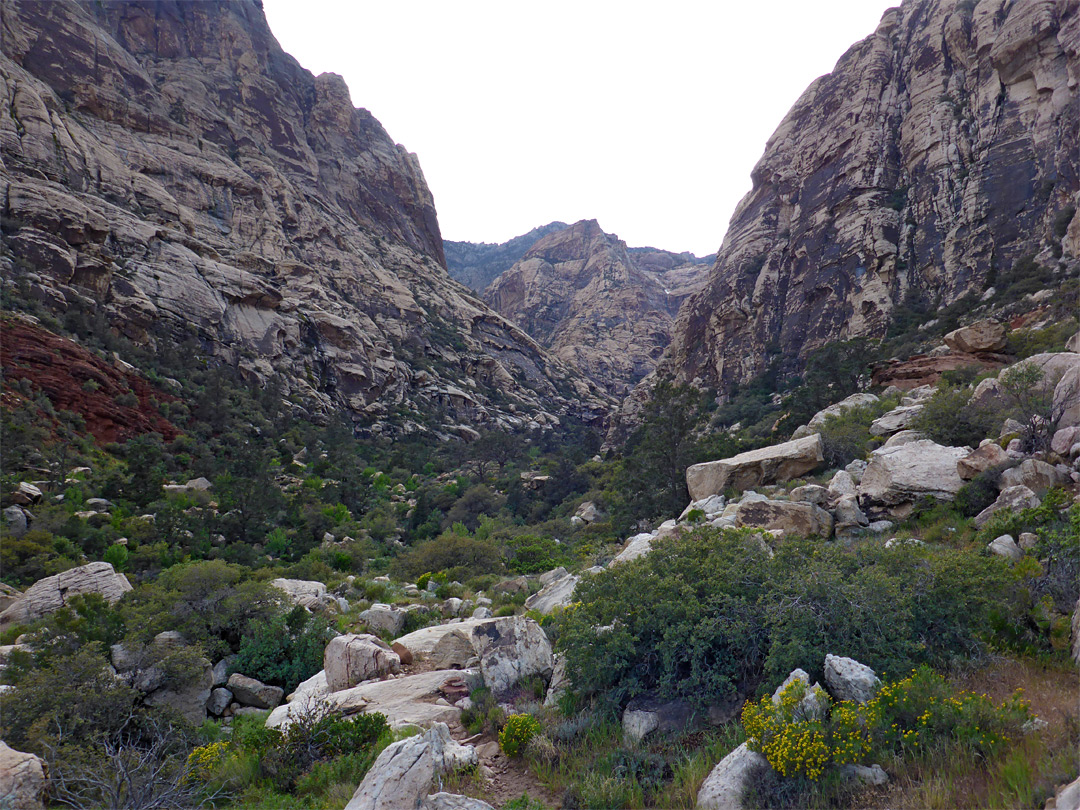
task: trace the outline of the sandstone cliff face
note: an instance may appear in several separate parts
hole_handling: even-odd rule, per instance
[[[552,232],[567,228],[567,223],[556,221],[533,229],[527,233],[513,238],[503,243],[480,243],[444,240],[446,264],[451,277],[465,285],[480,295],[497,277],[517,263],[535,242]]]
[[[360,421],[380,428],[410,412],[440,413],[442,421],[523,425],[525,411],[541,424],[568,413],[595,419],[605,406],[602,395],[447,277],[434,203],[416,158],[391,140],[369,112],[354,108],[342,78],[328,73],[315,78],[279,48],[256,1],[205,3],[147,1],[142,3],[4,2],[0,67],[0,204],[5,272],[11,282],[61,311],[75,301],[105,309],[114,326],[136,340],[152,342],[195,329],[208,350],[241,367],[255,382],[279,372],[290,392],[321,411],[344,405]]]
[[[1080,216],[1066,213],[1078,203],[1080,23],[1077,0],[949,2],[945,0],[908,0],[885,14],[876,32],[847,51],[831,73],[813,82],[776,130],[752,174],[753,188],[739,204],[705,290],[683,306],[660,369],[683,379],[721,388],[755,375],[779,352],[788,371],[797,370],[809,351],[833,340],[884,335],[894,311],[911,290],[943,306],[989,287],[1024,255],[1075,275],[1080,248]]]
[[[498,312],[514,322],[553,353],[613,393],[622,393],[652,370],[670,339],[672,322],[681,302],[704,275],[705,267],[655,259],[656,269],[642,270],[620,239],[603,231],[595,220],[586,220],[547,235],[534,244],[516,265],[498,277],[484,293],[485,300]],[[675,256],[652,249],[647,255]]]

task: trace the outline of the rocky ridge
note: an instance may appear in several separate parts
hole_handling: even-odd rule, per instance
[[[514,266],[499,276],[484,292],[484,299],[498,312],[515,323],[555,355],[613,393],[620,394],[651,372],[670,339],[672,324],[682,302],[703,283],[705,267],[688,254],[673,254],[650,248],[629,250],[623,241],[603,231],[595,220],[584,220],[545,236],[535,243]]]
[[[4,274],[16,293],[56,310],[101,309],[112,326],[137,342],[168,341],[196,334],[204,348],[259,382],[279,373],[286,389],[316,412],[344,406],[357,422],[381,431],[393,422],[414,430],[433,411],[448,423],[551,424],[565,416],[596,420],[607,407],[602,393],[448,278],[433,199],[415,156],[393,142],[369,112],[353,107],[347,86],[336,74],[311,75],[280,49],[257,2],[178,4],[148,1],[122,4],[15,2],[4,5],[0,95],[9,114],[0,119],[0,197]]]
[[[551,233],[568,227],[567,223],[555,221],[501,243],[480,243],[444,240],[443,244],[447,267],[451,277],[465,285],[481,296],[486,288],[501,274],[512,267],[539,239]]]
[[[813,82],[775,131],[752,175],[753,186],[736,210],[705,290],[683,307],[659,369],[681,380],[719,388],[749,379],[778,354],[788,371],[796,371],[809,352],[831,341],[863,336],[882,337],[900,306],[919,298],[941,306],[984,291],[1010,273],[1020,273],[1026,258],[1075,276],[1080,248],[1080,216],[1076,215],[1080,177],[1077,158],[1080,13],[1076,0],[958,3],[937,0],[909,0],[885,13],[875,33],[845,52],[832,72]]]

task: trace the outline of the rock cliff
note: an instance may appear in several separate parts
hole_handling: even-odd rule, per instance
[[[556,221],[533,229],[527,233],[513,238],[503,243],[479,243],[443,240],[447,267],[452,278],[462,283],[480,295],[500,275],[518,262],[535,242],[552,232],[566,228],[566,223]]]
[[[650,248],[630,250],[615,236],[604,232],[595,220],[586,220],[548,234],[535,243],[512,268],[500,275],[486,290],[483,297],[498,312],[514,322],[555,355],[613,393],[623,393],[652,370],[670,339],[672,323],[682,301],[702,285],[707,267],[689,254],[674,254]]]
[[[809,352],[827,342],[861,336],[881,337],[901,306],[917,297],[942,307],[986,289],[1035,262],[1064,276],[1077,273],[1080,250],[1078,100],[1080,20],[1077,0],[968,1],[909,0],[885,13],[875,33],[848,49],[831,72],[812,83],[774,133],[752,175],[752,188],[737,208],[705,289],[682,308],[659,371],[721,389],[754,376],[779,354],[787,371],[796,371]]]
[[[370,113],[353,107],[348,88],[336,74],[313,76],[280,49],[256,0],[204,3],[157,1],[93,3],[16,1],[4,3],[0,73],[0,202],[4,274],[12,288],[60,311],[76,304],[101,309],[114,327],[136,341],[171,340],[195,332],[207,350],[240,367],[254,383],[280,373],[287,391],[318,411],[344,407],[377,430],[398,423],[415,429],[427,413],[430,428],[444,422],[547,423],[564,414],[594,420],[605,408],[604,395],[447,277],[434,203],[415,155],[396,145]]]

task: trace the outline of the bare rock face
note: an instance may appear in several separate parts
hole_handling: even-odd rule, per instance
[[[1054,217],[1075,203],[1080,184],[1078,167],[1080,11],[1072,0],[986,1],[976,4],[934,0],[913,0],[885,12],[876,31],[843,54],[832,72],[814,80],[774,132],[752,174],[752,188],[736,209],[705,290],[684,305],[658,372],[721,389],[759,373],[777,353],[795,371],[809,352],[833,340],[882,336],[908,293],[949,304],[968,294],[980,294],[1026,255],[1036,254],[1040,263],[1075,273],[1080,249],[1080,215],[1075,214],[1062,232],[1054,229]]]
[[[687,469],[686,478],[691,499],[695,501],[723,493],[729,486],[741,491],[765,484],[777,483],[793,479],[812,471],[822,464],[824,459],[820,434],[816,434],[780,444],[743,453],[727,459],[692,465]]]
[[[623,394],[652,370],[670,339],[672,322],[685,295],[672,295],[663,275],[641,269],[618,237],[605,233],[593,219],[550,233],[535,243],[513,267],[498,277],[485,292],[484,298],[497,312],[518,324],[539,343],[613,393]],[[685,286],[706,275],[704,265],[692,265],[681,282]]]
[[[98,593],[110,603],[114,603],[132,588],[126,577],[116,572],[111,564],[104,562],[94,562],[40,580],[33,585],[16,601],[0,614],[0,627],[15,624],[27,623],[60,609],[74,596],[89,593]]]
[[[365,680],[396,672],[400,669],[400,659],[385,642],[375,636],[369,635],[348,634],[336,637],[330,641],[324,652],[324,666],[328,688],[333,692],[347,689]]]
[[[40,810],[44,808],[43,795],[46,784],[47,767],[42,759],[32,754],[16,751],[0,740],[0,799],[5,807],[14,810]]]
[[[124,3],[28,2],[5,3],[0,61],[0,99],[8,113],[0,119],[0,194],[6,223],[2,235],[5,275],[27,283],[30,294],[61,312],[75,306],[103,310],[110,323],[134,341],[166,343],[195,334],[224,361],[239,367],[254,383],[280,372],[286,390],[319,412],[344,407],[359,425],[419,427],[406,413],[441,409],[454,425],[492,422],[526,428],[530,417],[599,419],[607,403],[601,392],[451,280],[443,267],[443,247],[433,200],[416,157],[394,142],[367,110],[354,108],[340,75],[313,76],[281,50],[257,2],[177,3],[155,0]]]

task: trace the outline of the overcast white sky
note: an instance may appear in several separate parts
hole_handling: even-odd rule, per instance
[[[270,26],[286,51],[315,74],[330,70],[345,76],[355,105],[371,110],[395,140],[417,153],[434,196],[444,239],[501,242],[550,221],[592,218],[630,244],[706,254],[718,249],[736,203],[750,188],[749,174],[783,115],[813,79],[829,71],[848,46],[872,33],[884,10],[899,0],[713,0],[681,1],[548,0],[544,3],[425,0],[263,0]]]

